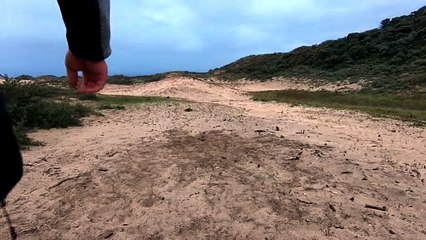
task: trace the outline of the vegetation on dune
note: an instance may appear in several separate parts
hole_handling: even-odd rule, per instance
[[[324,91],[313,92],[298,90],[283,90],[281,91],[274,91],[258,92],[252,93],[253,99],[259,101],[267,101],[284,102],[296,105],[305,105],[315,107],[326,107],[330,108],[355,110],[365,112],[375,116],[386,117],[390,117],[412,122],[418,126],[426,126],[426,101],[422,97],[414,95],[409,96],[394,94],[372,94],[368,92],[347,92],[343,93]]]
[[[391,91],[411,90],[420,88],[424,91],[426,87],[426,6],[406,16],[398,17],[391,19],[386,19],[381,22],[380,28],[361,33],[353,33],[341,39],[326,41],[318,45],[298,48],[288,53],[278,53],[248,56],[226,66],[210,71],[213,75],[227,80],[242,78],[257,80],[266,80],[275,77],[297,77],[311,79],[319,79],[330,81],[348,80],[354,82],[361,80],[372,80],[371,89],[375,89]]]
[[[171,76],[179,77],[181,76],[186,77],[190,77],[201,80],[210,77],[207,73],[203,73],[184,71],[174,71],[172,72],[159,73],[150,75],[131,76],[121,75],[113,75],[108,77],[107,83],[111,84],[122,85],[130,85],[147,83],[159,81]],[[30,75],[20,75],[12,78],[17,81],[24,80],[31,80],[35,82],[49,82],[49,84],[58,85],[63,85],[67,80],[66,76],[62,76],[58,77],[53,75],[44,75],[35,77]],[[8,79],[10,78],[7,75],[0,74],[0,77]]]
[[[145,83],[162,80],[165,76],[164,76],[161,74],[154,74],[156,75],[142,76],[132,76],[134,77],[122,75],[117,75],[109,76],[108,81],[109,84],[126,85],[131,85],[139,83]]]
[[[272,91],[253,93],[253,100],[285,102],[293,104],[302,104],[310,106],[357,110],[369,113],[376,116],[388,116],[414,122],[419,125],[425,125],[426,120],[426,6],[406,16],[382,20],[379,28],[361,33],[353,33],[341,39],[326,41],[320,44],[309,47],[300,47],[288,53],[278,53],[249,56],[218,69],[213,70],[209,73],[225,80],[230,80],[244,78],[250,80],[269,80],[275,77],[287,77],[293,79],[300,79],[309,80],[314,83],[324,83],[346,81],[353,83],[361,81],[369,83],[365,88],[357,92],[338,93],[334,92],[316,92],[289,90],[283,91]]]
[[[21,84],[15,81],[8,81],[0,86],[0,92],[7,98],[7,109],[19,141],[23,145],[30,145],[35,143],[27,137],[27,133],[34,129],[66,128],[65,127],[80,125],[80,118],[87,116],[92,113],[92,110],[81,104],[73,102],[70,99],[73,95],[72,91],[44,84],[32,83],[34,84]]]
[[[52,82],[34,82],[30,84],[23,84],[16,81],[9,80],[0,85],[0,93],[6,97],[7,102],[6,106],[19,143],[23,146],[39,144],[28,137],[28,133],[36,129],[66,128],[72,126],[77,126],[81,125],[81,118],[92,114],[96,114],[97,110],[110,109],[125,109],[125,106],[131,104],[142,104],[169,101],[173,101],[167,98],[153,97],[108,96],[94,95],[77,95],[71,90],[67,88],[65,82],[54,81]]]
[[[136,96],[114,95],[109,95],[91,94],[89,95],[83,95],[79,96],[79,99],[85,101],[89,101],[91,106],[93,106],[98,109],[103,110],[112,109],[121,110],[125,109],[127,105],[144,104],[149,104],[175,101],[177,100],[165,97],[145,96]]]
[[[204,79],[209,77],[208,74],[204,73],[200,73],[184,71],[177,71],[173,72],[169,72],[161,73],[150,75],[135,76],[115,75],[109,77],[108,79],[108,83],[112,84],[125,85],[131,85],[141,83],[147,83],[159,81],[164,79],[170,76],[181,76],[190,77],[198,79]]]

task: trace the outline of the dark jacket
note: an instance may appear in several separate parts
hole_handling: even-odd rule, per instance
[[[109,57],[111,53],[110,42],[110,0],[58,0],[58,2],[67,31],[67,37],[69,49],[73,54],[79,58],[94,61],[100,61]]]

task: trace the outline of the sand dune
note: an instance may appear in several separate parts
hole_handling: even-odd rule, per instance
[[[394,120],[373,118],[363,114],[353,112],[290,106],[285,104],[252,102],[246,91],[302,87],[277,82],[230,84],[200,81],[188,78],[170,78],[159,82],[133,86],[108,85],[101,94],[167,96],[187,99],[187,102],[133,107],[123,111],[104,111],[104,117],[99,116],[87,118],[83,127],[35,132],[32,136],[46,145],[25,151],[25,177],[9,198],[9,209],[20,239],[422,239],[426,238],[426,189],[424,181],[426,173],[426,131]],[[8,239],[8,233],[3,217],[0,221],[0,239]],[[366,208],[367,204],[383,209]],[[184,112],[190,106],[193,112]]]

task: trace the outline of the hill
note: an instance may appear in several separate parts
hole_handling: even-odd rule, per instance
[[[371,88],[386,91],[394,91],[413,90],[424,91],[426,84],[426,6],[409,15],[383,20],[379,28],[360,33],[352,33],[342,39],[326,41],[318,45],[298,48],[288,53],[278,53],[248,56],[223,67],[208,72],[222,79],[230,79],[243,78],[253,80],[266,80],[276,77],[292,77],[335,81],[348,80],[352,82],[367,80],[372,83]]]

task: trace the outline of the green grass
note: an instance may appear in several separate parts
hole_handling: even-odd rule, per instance
[[[79,96],[79,99],[85,101],[89,101],[96,106],[97,109],[104,110],[108,109],[123,110],[127,108],[125,107],[129,105],[150,104],[161,103],[168,102],[176,101],[178,100],[164,97],[140,96],[130,96],[112,95],[108,95],[92,94],[90,95],[83,95]]]
[[[338,109],[344,109],[360,111],[368,113],[374,116],[386,117],[390,117],[412,122],[416,125],[426,126],[426,99],[424,94],[414,95],[381,94],[377,94],[366,92],[360,92],[342,93],[323,91],[315,92],[296,90],[284,90],[280,91],[269,91],[252,93],[254,101],[269,101],[284,102],[296,105],[303,105],[315,107],[322,107]]]
[[[166,102],[172,101],[172,99],[164,97],[160,97],[142,96],[119,96],[103,95],[99,95],[98,98],[98,102],[104,103],[107,104],[120,104],[124,105],[135,104],[148,104]]]

